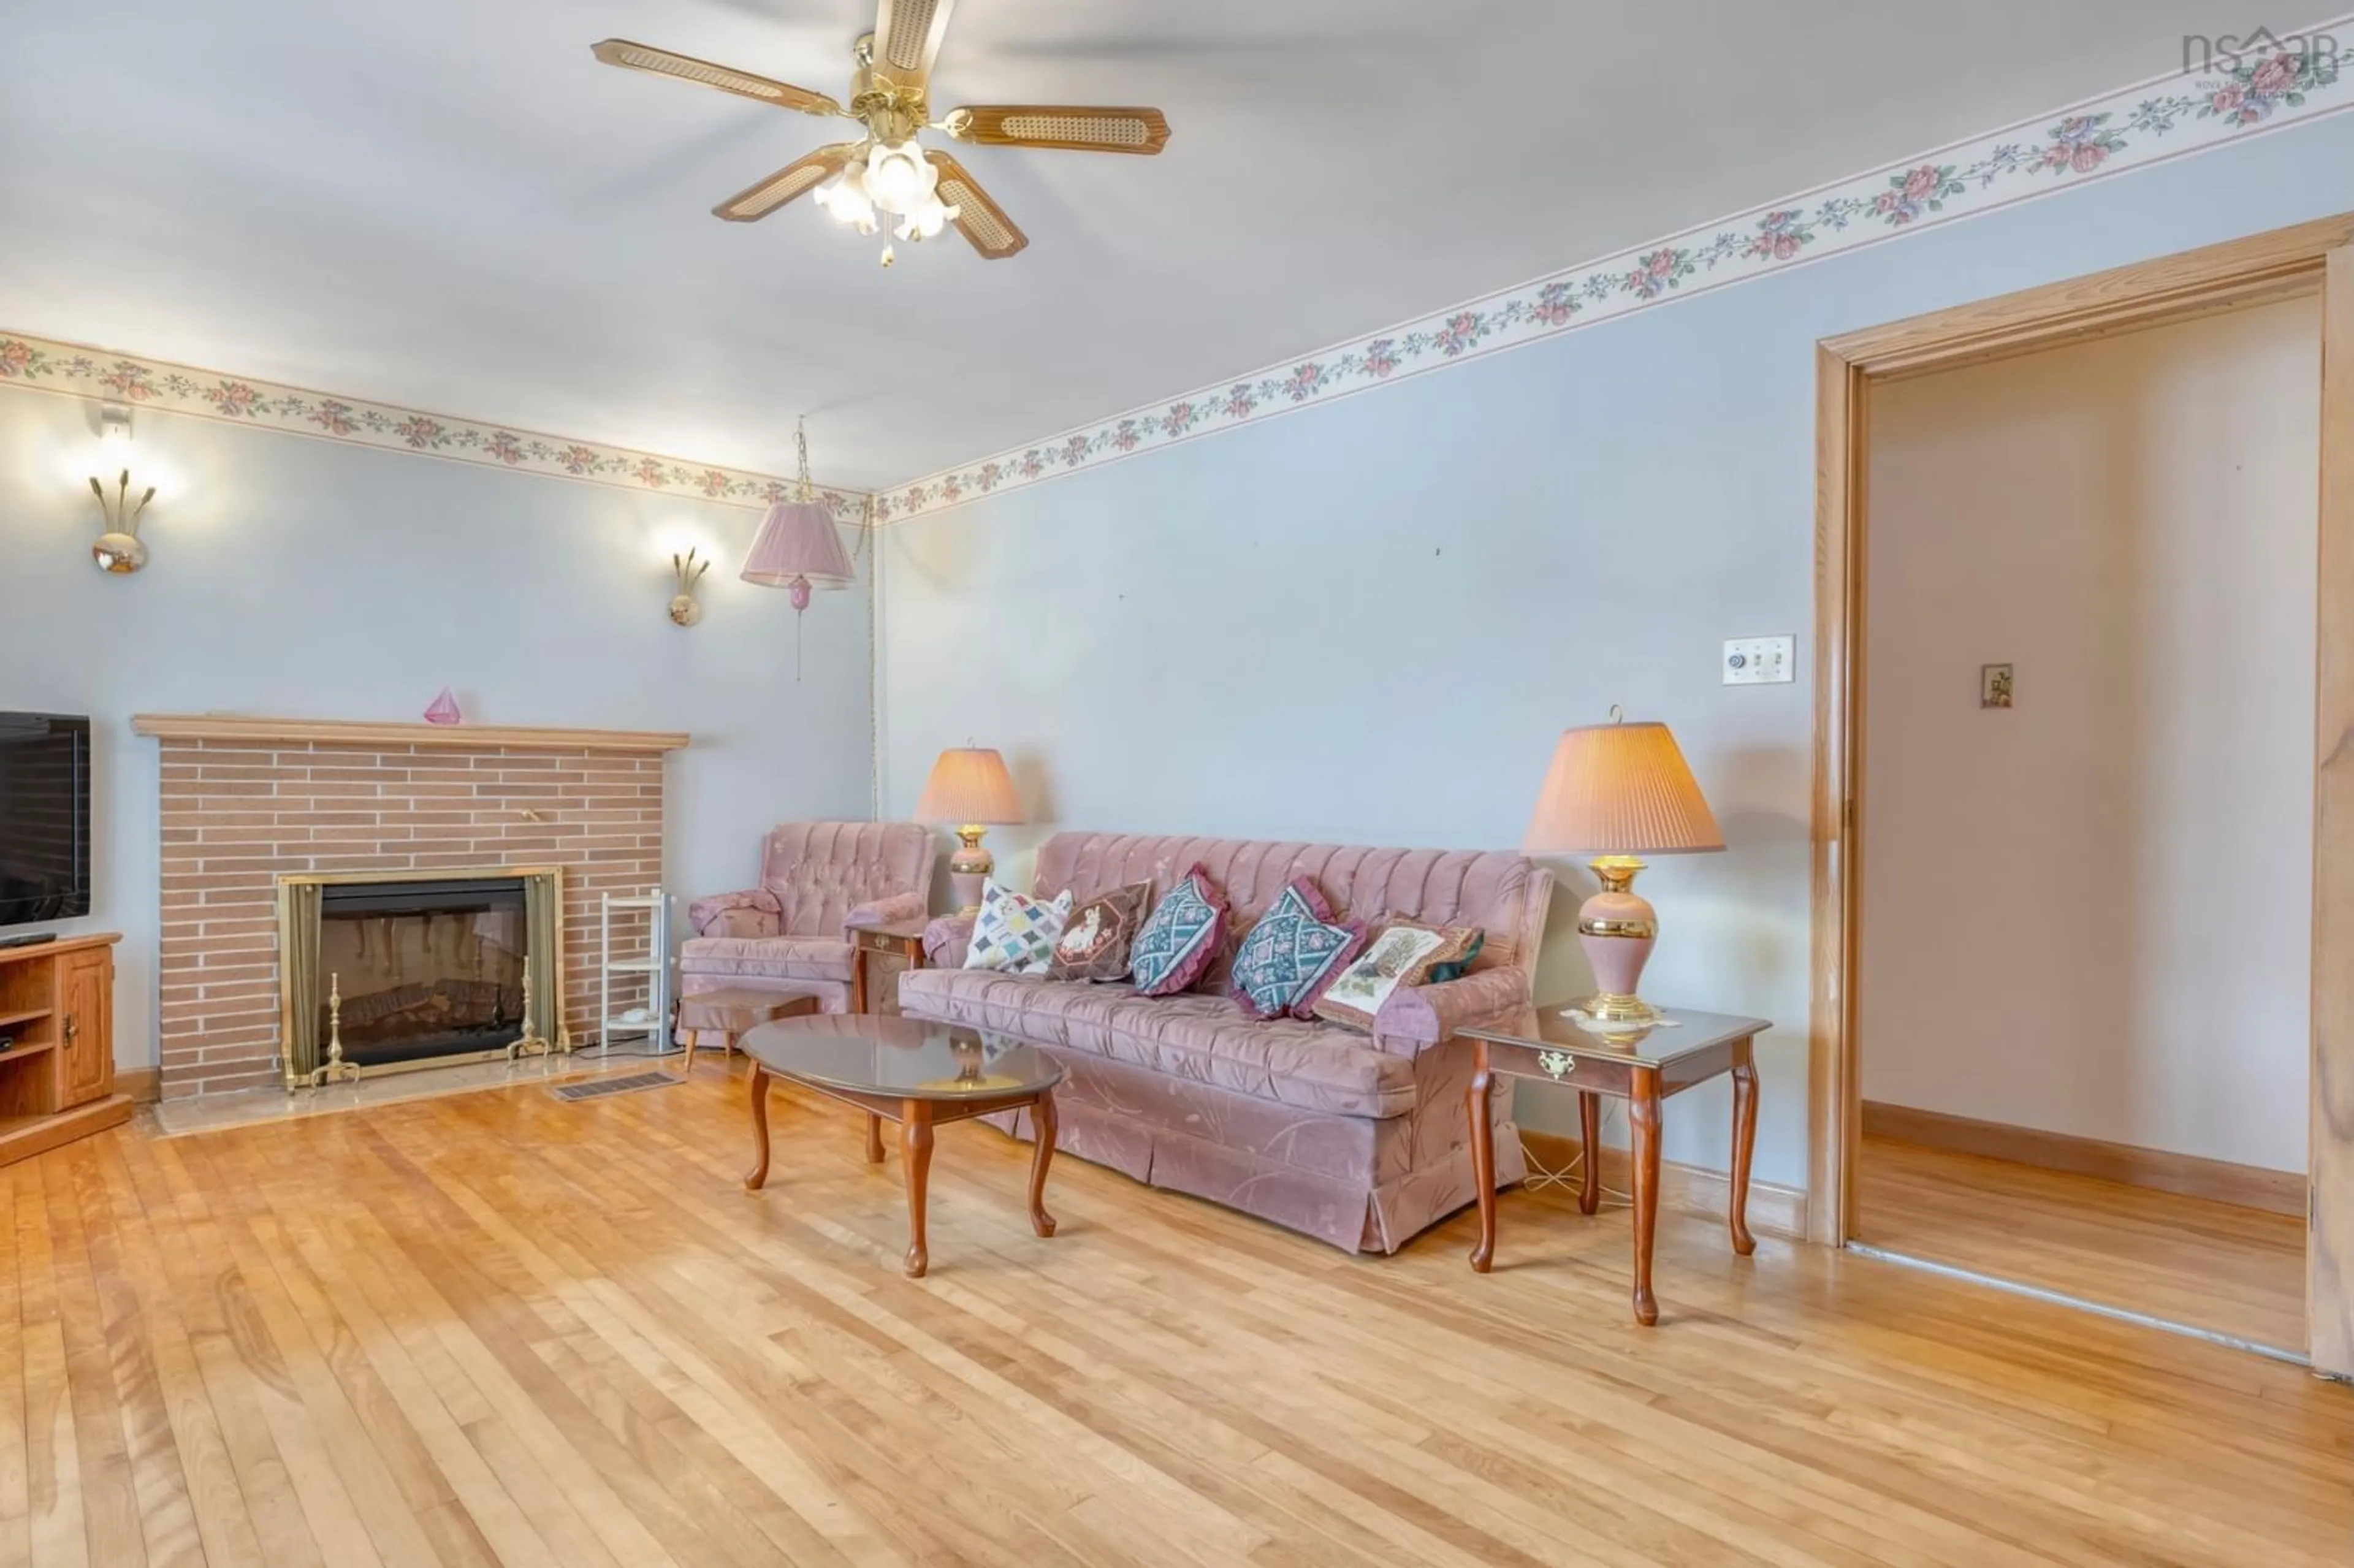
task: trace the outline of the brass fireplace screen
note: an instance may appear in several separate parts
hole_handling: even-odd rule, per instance
[[[287,1086],[312,1082],[332,1054],[330,1034],[341,1047],[335,1075],[399,1070],[511,1054],[517,1042],[568,1046],[562,999],[562,873],[556,869],[481,868],[422,872],[292,874],[279,879],[281,1034]]]

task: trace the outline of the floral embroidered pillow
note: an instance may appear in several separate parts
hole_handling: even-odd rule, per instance
[[[1221,953],[1230,913],[1227,900],[1212,884],[1204,866],[1196,864],[1182,877],[1147,917],[1130,949],[1130,972],[1140,995],[1168,996],[1185,991]]]
[[[1313,1006],[1315,1017],[1370,1032],[1381,1005],[1399,987],[1426,984],[1431,969],[1438,965],[1465,961],[1480,932],[1473,928],[1435,927],[1409,919],[1397,919],[1382,928],[1357,959],[1347,966]]]
[[[1361,922],[1334,923],[1330,907],[1312,880],[1303,876],[1292,880],[1277,901],[1241,940],[1228,980],[1228,991],[1246,1013],[1257,1019],[1273,1019],[1296,1009],[1323,981],[1344,968],[1364,943],[1365,933]]]
[[[1129,976],[1131,948],[1150,904],[1153,885],[1148,881],[1129,885],[1092,898],[1074,909],[1053,949],[1048,976],[1056,980],[1115,981]]]
[[[1043,975],[1048,971],[1053,948],[1072,911],[1073,896],[1067,890],[1049,903],[1011,891],[991,881],[985,885],[964,968],[1026,975]]]

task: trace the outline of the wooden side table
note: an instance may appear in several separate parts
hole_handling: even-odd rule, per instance
[[[1729,1073],[1734,1086],[1734,1143],[1728,1220],[1734,1249],[1744,1256],[1755,1250],[1744,1217],[1757,1114],[1757,1083],[1753,1056],[1753,1040],[1771,1025],[1764,1020],[1669,1010],[1666,1025],[1596,1034],[1563,1014],[1564,1004],[1554,1002],[1501,1025],[1462,1030],[1474,1045],[1474,1075],[1466,1095],[1481,1232],[1469,1260],[1476,1272],[1490,1270],[1496,1238],[1493,1132],[1488,1111],[1495,1073],[1559,1083],[1577,1089],[1584,1150],[1580,1210],[1590,1216],[1600,1207],[1598,1149],[1602,1096],[1621,1098],[1628,1104],[1633,1147],[1634,1316],[1643,1326],[1656,1325],[1659,1314],[1651,1281],[1659,1180],[1659,1138],[1662,1101],[1692,1086]]]
[[[854,956],[852,1011],[896,1017],[900,1012],[896,980],[905,970],[924,967],[923,936],[931,916],[926,916],[906,920],[850,927]]]

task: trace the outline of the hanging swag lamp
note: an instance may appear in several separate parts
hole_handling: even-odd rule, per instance
[[[854,582],[854,567],[843,546],[831,507],[817,497],[811,482],[805,430],[797,420],[798,499],[770,505],[740,574],[744,581],[789,590],[796,616],[796,680],[801,673],[801,615],[809,606],[813,589],[842,589]]]

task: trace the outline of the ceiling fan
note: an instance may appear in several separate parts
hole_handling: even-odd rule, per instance
[[[1050,105],[974,105],[954,109],[937,122],[929,118],[928,83],[955,0],[879,0],[875,29],[856,41],[849,107],[821,92],[624,39],[609,39],[592,46],[596,58],[614,66],[662,74],[811,115],[862,122],[865,137],[820,147],[717,205],[713,214],[733,222],[755,222],[813,190],[820,207],[864,235],[878,231],[878,212],[897,219],[895,237],[910,242],[934,238],[951,222],[984,259],[1005,259],[1026,248],[1028,238],[953,155],[918,145],[917,132],[929,129],[974,143],[1150,155],[1162,151],[1171,132],[1165,115],[1155,108]],[[886,243],[882,264],[892,265],[895,254]]]

